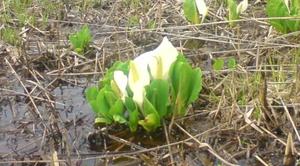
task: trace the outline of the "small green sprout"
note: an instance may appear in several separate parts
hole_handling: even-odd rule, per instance
[[[229,13],[228,16],[229,24],[232,28],[233,27],[236,25],[236,21],[235,23],[234,21],[239,19],[241,13],[242,13],[247,9],[248,5],[248,0],[245,0],[241,1],[237,6],[237,4],[236,0],[227,0],[227,5]]]
[[[70,35],[69,39],[74,50],[79,54],[85,54],[88,49],[90,43],[92,39],[91,33],[88,26],[86,25],[84,25],[79,31],[74,34]]]
[[[236,59],[234,57],[230,57],[227,62],[228,69],[232,69],[230,70],[236,69],[236,65],[237,67],[236,63]]]
[[[208,9],[206,5],[204,0],[184,0],[183,6],[184,14],[187,20],[192,23],[195,24],[199,24],[203,22],[208,12]],[[201,16],[201,21],[200,18],[200,14]]]
[[[226,69],[233,70],[236,68],[236,59],[234,57],[230,57],[226,60],[225,60],[221,58],[217,58],[213,60],[213,68],[215,71],[219,71],[225,69],[226,66],[228,68]],[[225,66],[225,61],[227,62]]]
[[[217,58],[216,60],[215,58],[213,65],[213,69],[217,71],[222,70],[224,67],[224,60],[219,58]]]

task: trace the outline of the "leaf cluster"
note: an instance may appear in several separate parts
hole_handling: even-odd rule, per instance
[[[84,25],[79,31],[69,36],[69,39],[72,46],[75,51],[79,54],[84,54],[88,49],[90,43],[92,39],[92,36],[89,27],[86,25]]]
[[[142,106],[140,106],[132,100],[133,94],[127,86],[127,90],[128,95],[123,101],[121,98],[113,80],[113,75],[114,71],[121,70],[124,74],[128,74],[129,68],[129,62],[117,62],[109,69],[104,77],[100,82],[98,86],[88,88],[86,92],[86,98],[91,106],[97,117],[96,119],[96,123],[103,123],[109,125],[115,123],[124,124],[128,126],[133,133],[138,129],[138,126],[142,126],[147,132],[152,132],[161,126],[161,121],[172,116],[186,116],[188,104],[189,105],[198,98],[198,95],[202,88],[202,74],[200,68],[193,68],[184,57],[183,55],[178,55],[176,61],[171,66],[169,73],[170,78],[168,80],[158,79],[152,79],[149,85],[145,86],[145,94]]]
[[[286,4],[284,0],[269,0],[267,1],[266,12],[269,18],[276,17],[294,17],[296,18],[280,19],[272,19],[270,20],[270,24],[278,31],[282,33],[287,33],[291,32],[298,31],[300,30],[300,19],[299,21],[300,13],[300,1],[298,0],[290,0],[290,4]]]

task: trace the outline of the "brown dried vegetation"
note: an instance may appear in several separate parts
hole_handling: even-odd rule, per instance
[[[226,10],[223,1],[208,1],[209,14],[202,25],[190,25],[184,18],[181,4],[174,0],[112,0],[58,1],[44,0],[14,1],[25,3],[25,22],[19,11],[7,0],[3,0],[0,5],[0,31],[10,28],[18,36],[9,41],[2,33],[0,44],[0,165],[50,165],[185,165],[292,165],[297,162],[300,137],[298,132],[300,127],[300,64],[299,33],[280,34],[271,29],[264,13],[264,1],[250,1],[250,6],[235,28],[230,28],[226,19]],[[167,123],[159,132],[150,134],[142,133],[131,134],[121,126],[113,126],[101,128],[93,126],[94,116],[84,98],[84,91],[86,87],[96,84],[108,67],[117,60],[127,60],[155,47],[163,36],[168,36],[174,45],[187,56],[195,66],[200,66],[204,73],[204,86],[198,100],[191,108],[187,117],[176,119],[170,130]],[[85,56],[77,55],[71,48],[67,39],[69,35],[79,29],[84,24],[89,25],[93,35],[93,42]],[[225,69],[216,73],[212,68],[212,61],[216,58],[222,58],[226,61],[228,57],[235,57],[238,65],[234,71]]]

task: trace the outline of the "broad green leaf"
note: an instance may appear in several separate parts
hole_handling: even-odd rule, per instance
[[[200,69],[199,68],[193,69],[192,67],[186,60],[183,56],[179,56],[179,57],[176,61],[172,66],[170,70],[170,76],[172,88],[171,109],[172,107],[173,111],[176,116],[181,116],[186,114],[186,112],[187,106],[197,99],[200,91],[201,91],[202,87],[202,74]]]
[[[269,18],[270,17],[296,17],[300,17],[300,4],[299,0],[292,0],[289,8],[286,5],[284,0],[269,0],[267,1],[266,12]],[[300,20],[292,19],[271,19],[269,22],[276,30],[283,33],[287,33],[296,31],[300,30]],[[290,11],[289,9],[290,7]]]
[[[143,128],[149,132],[153,131],[158,127],[160,126],[160,117],[158,113],[155,108],[145,96],[143,107],[143,114],[145,118],[144,120],[139,120],[139,122],[138,123],[143,126]]]
[[[114,92],[107,89],[109,88],[104,88],[104,93],[105,99],[107,103],[109,108],[113,106],[115,103],[117,99],[117,96],[113,93]]]
[[[135,103],[132,98],[126,97],[125,100],[125,107],[127,108],[129,116],[129,122],[128,124],[131,131],[131,132],[135,132],[137,129],[139,117],[139,114],[138,109]]]
[[[228,17],[230,26],[232,27],[236,25],[236,22],[233,21],[239,19],[239,14],[237,12],[237,4],[236,0],[227,0],[227,4],[229,12],[229,16]]]
[[[128,109],[126,110],[132,110],[132,111],[137,109],[137,107],[135,103],[132,98],[128,97],[125,98],[125,103],[124,103],[126,108]]]
[[[184,63],[177,60],[171,67],[170,70],[170,78],[172,86],[172,91],[173,95],[172,93],[173,96],[177,96],[178,92],[180,76],[178,73],[180,73],[182,64]]]
[[[96,101],[97,101],[97,107],[99,112],[98,112],[100,115],[101,116],[104,118],[106,118],[110,120],[111,122],[112,120],[112,116],[110,116],[109,111],[109,107],[110,109],[109,103],[106,101],[105,96],[105,89],[101,89],[99,93],[98,94]]]
[[[185,58],[181,57],[179,57],[175,63],[173,65],[170,70],[170,75],[172,87],[172,96],[171,105],[174,110],[174,114],[179,115],[185,115],[186,113],[186,109],[189,104],[198,98],[198,95],[202,87],[202,74],[200,70],[201,69],[192,69],[191,65],[187,62]]]
[[[181,72],[181,68],[182,64],[187,63],[188,63],[187,61],[182,54],[180,54],[177,56],[177,60],[171,65],[169,73],[170,79],[172,86],[172,90],[173,96],[177,96],[178,91],[179,83],[180,78],[179,77],[180,75],[176,73],[180,73]]]
[[[143,112],[143,116],[148,116],[146,115],[154,113],[157,114],[159,117],[159,115],[155,108],[149,100],[145,97],[144,100],[142,114]]]
[[[99,105],[97,101],[98,100],[91,100],[93,101],[89,101],[89,103],[92,108],[93,112],[97,114],[98,116],[100,114],[100,110]]]
[[[139,113],[137,109],[135,110],[129,111],[129,127],[131,132],[135,132],[137,130],[139,118]]]
[[[189,87],[191,83],[193,75],[192,74],[192,70],[191,66],[187,63],[183,63],[181,68],[181,72],[179,74],[179,87],[177,96],[175,104],[176,106],[176,110],[175,110],[177,115],[185,115],[186,113],[186,108],[188,104],[188,100],[190,96],[190,87]]]
[[[190,96],[188,100],[187,104],[191,104],[193,102],[197,99],[199,94],[202,89],[202,73],[200,69],[198,68],[194,69],[192,69],[191,79],[189,87],[190,87],[190,93],[189,97]]]
[[[111,116],[117,115],[122,116],[123,116],[124,111],[124,107],[121,99],[119,99],[116,101],[115,102],[112,107],[111,107],[109,112]]]
[[[158,79],[160,80],[153,80],[149,86],[145,87],[146,91],[146,96],[147,98],[152,104],[156,109],[162,119],[167,113],[167,108],[169,104],[169,85],[168,81]]]
[[[268,17],[282,17],[289,16],[289,14],[288,9],[283,0],[268,0],[266,8]],[[288,29],[287,28],[287,24],[288,24],[287,20],[279,19],[277,20],[270,20],[271,25],[277,30],[284,33],[287,33]]]
[[[291,0],[291,7],[292,5],[291,10],[291,15],[296,15],[297,16],[298,15],[299,17],[300,13],[300,1],[298,0]]]
[[[200,19],[196,4],[195,0],[184,0],[183,6],[184,14],[188,21],[189,21],[194,24],[198,24],[200,23]]]
[[[98,87],[89,87],[85,92],[86,99],[90,102],[91,101],[96,100],[98,93]]]

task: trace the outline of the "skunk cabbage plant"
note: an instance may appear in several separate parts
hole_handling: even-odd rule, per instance
[[[208,8],[204,0],[184,0],[183,3],[183,7],[184,15],[188,21],[194,24],[198,24],[203,23],[204,20],[208,12]],[[201,16],[201,21],[200,18],[200,14]]]
[[[125,62],[118,61],[111,67],[100,81],[98,86],[88,88],[86,91],[86,98],[90,105],[96,116],[95,123],[103,123],[108,125],[115,123],[124,124],[128,126],[133,133],[141,126],[148,132],[152,132],[161,126],[162,120],[174,116],[183,116],[187,114],[187,107],[197,99],[202,87],[202,74],[200,68],[193,68],[188,62],[182,54],[178,53],[177,49],[170,42],[167,37],[164,37],[160,45],[154,50],[144,53],[132,60]]]

